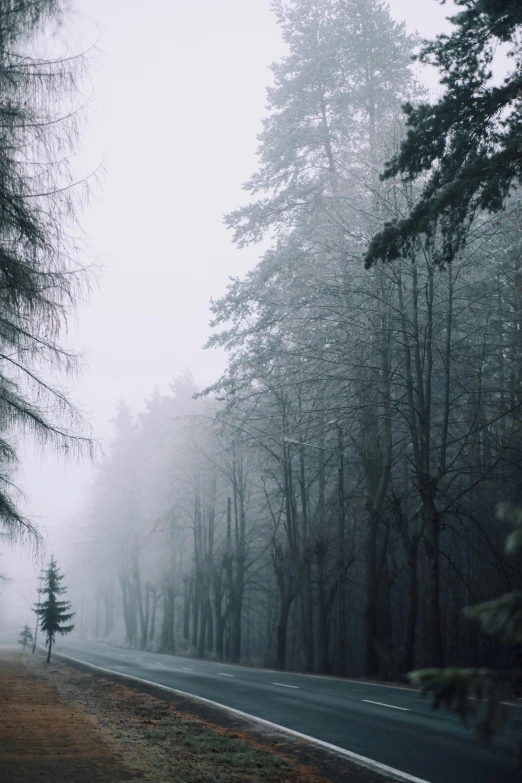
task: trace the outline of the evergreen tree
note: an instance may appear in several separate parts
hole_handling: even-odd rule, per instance
[[[444,91],[440,99],[434,103],[406,104],[404,108],[409,129],[400,151],[388,164],[383,175],[385,179],[400,175],[408,182],[419,180],[425,183],[421,195],[407,216],[391,221],[373,238],[366,255],[366,267],[377,261],[389,261],[414,254],[420,237],[434,244],[435,261],[443,264],[451,261],[466,242],[469,224],[477,210],[500,212],[512,191],[519,186],[522,176],[522,148],[520,143],[522,127],[522,50],[520,46],[520,34],[522,30],[522,4],[517,0],[454,0],[463,10],[450,18],[455,28],[451,35],[440,35],[432,42],[425,42],[419,57],[421,62],[435,66],[439,71]],[[513,66],[509,74],[499,86],[492,81],[494,56],[498,44],[507,45]]]
[[[70,602],[59,600],[59,596],[63,595],[67,589],[61,586],[64,576],[60,574],[53,556],[43,576],[44,584],[37,592],[47,597],[36,606],[35,612],[40,619],[40,627],[47,637],[46,644],[48,651],[47,662],[50,661],[52,647],[57,633],[64,635],[73,631],[74,625],[64,625],[75,615],[69,611],[71,606]]]
[[[240,246],[259,241],[271,230],[276,229],[282,235],[296,227],[306,234],[327,224],[330,231],[341,222],[343,239],[358,233],[352,224],[358,219],[350,207],[368,197],[367,189],[359,183],[368,182],[368,169],[379,168],[386,158],[377,154],[376,118],[386,128],[400,112],[401,103],[411,94],[411,56],[416,39],[406,33],[404,24],[393,21],[387,4],[381,0],[298,0],[274,0],[272,5],[290,53],[272,66],[274,86],[267,89],[269,116],[264,119],[258,147],[259,169],[243,187],[258,199],[226,216],[226,224],[234,230],[234,239]],[[373,159],[370,164],[361,162],[369,153]]]
[[[20,638],[17,642],[22,645],[22,649],[25,650],[26,646],[33,642],[33,636],[31,631],[28,625],[26,624],[20,633]]]
[[[83,278],[74,260],[76,249],[64,229],[74,217],[75,193],[72,172],[67,167],[77,134],[78,114],[72,104],[76,95],[75,72],[82,59],[66,58],[54,61],[43,58],[34,52],[34,43],[60,22],[68,3],[64,0],[0,0],[0,418],[0,523],[5,533],[15,538],[27,533],[38,536],[34,527],[20,512],[13,496],[10,472],[17,461],[14,430],[30,430],[40,442],[50,442],[63,449],[82,444],[82,439],[70,437],[70,429],[80,427],[81,418],[60,387],[52,384],[43,374],[45,368],[61,369],[66,372],[74,370],[77,360],[59,344],[59,334],[80,293]]]

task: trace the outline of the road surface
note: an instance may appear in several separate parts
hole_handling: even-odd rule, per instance
[[[490,747],[478,744],[456,716],[445,711],[433,711],[428,701],[415,691],[383,685],[250,668],[117,648],[93,642],[67,640],[58,644],[56,650],[77,659],[119,672],[141,678],[217,702],[343,748],[432,783],[519,783],[522,779],[513,767],[514,736],[522,734],[522,709],[512,707],[508,734],[496,738]]]

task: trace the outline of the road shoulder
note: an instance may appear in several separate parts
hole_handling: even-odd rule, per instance
[[[110,732],[116,742],[138,750],[138,758],[145,758],[173,776],[170,780],[188,781],[194,778],[180,776],[180,763],[186,764],[192,771],[200,760],[198,756],[191,758],[184,743],[187,726],[192,732],[191,742],[196,744],[192,750],[197,752],[198,740],[206,758],[212,758],[213,770],[201,770],[199,780],[216,781],[276,781],[280,783],[381,783],[387,783],[387,778],[298,740],[256,725],[210,705],[200,704],[172,693],[159,693],[152,688],[120,682],[118,678],[102,676],[57,659],[48,668],[37,655],[29,662],[37,674],[58,689],[62,697],[72,704],[82,708]],[[215,745],[215,737],[220,737],[230,744],[228,761],[226,752],[222,760],[224,765],[220,766],[219,751],[206,752],[204,745]],[[251,756],[246,768],[235,769],[230,759],[238,759],[238,750]],[[156,777],[147,777],[147,781],[155,781]]]

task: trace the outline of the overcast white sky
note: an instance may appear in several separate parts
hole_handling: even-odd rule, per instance
[[[209,333],[208,301],[223,292],[229,275],[241,275],[256,261],[257,249],[236,250],[221,220],[224,213],[245,202],[241,185],[255,169],[256,134],[265,111],[265,88],[270,81],[269,64],[285,51],[268,0],[112,0],[78,0],[74,32],[87,43],[99,38],[100,58],[92,79],[94,94],[89,125],[82,142],[84,158],[91,166],[103,160],[108,173],[102,190],[85,212],[83,225],[102,270],[100,288],[80,314],[76,349],[87,351],[89,367],[73,392],[93,422],[96,436],[104,440],[119,395],[137,410],[156,385],[166,391],[171,380],[189,366],[201,385],[214,380],[225,365],[222,355],[200,350]],[[29,497],[28,508],[47,530],[51,547],[56,551],[68,523],[80,514],[83,488],[88,482],[90,467],[58,464],[52,455],[38,460],[29,453],[19,479]],[[442,30],[452,5],[441,7],[436,0],[390,0],[393,15],[427,38]],[[4,554],[0,569],[31,576],[28,558]]]

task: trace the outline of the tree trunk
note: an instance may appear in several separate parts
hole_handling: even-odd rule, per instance
[[[197,649],[198,643],[198,632],[199,610],[200,599],[199,594],[199,588],[196,582],[194,580],[193,585],[192,613],[192,646]]]
[[[407,674],[414,669],[415,659],[415,646],[416,628],[418,609],[418,575],[417,568],[418,546],[418,538],[413,538],[408,548],[407,555],[408,577],[408,600],[407,619],[402,668],[403,674]]]
[[[94,635],[96,640],[98,640],[100,636],[100,614],[101,596],[97,590],[95,598],[95,620]]]
[[[190,610],[192,591],[192,583],[186,576],[184,579],[184,594],[183,617],[183,638],[188,641],[189,637],[190,623]]]
[[[153,641],[155,633],[155,625],[157,606],[158,600],[158,596],[156,587],[151,587],[152,597],[152,607],[150,623],[149,641]]]
[[[206,646],[206,641],[207,619],[208,621],[207,613],[208,607],[206,602],[202,601],[200,609],[200,621],[199,636],[197,648],[197,653],[200,658],[204,657]]]
[[[224,642],[225,620],[222,607],[224,593],[223,574],[221,568],[215,570],[213,582],[214,594],[215,628],[215,646],[217,655],[220,660],[223,660],[224,654]]]
[[[436,484],[433,479],[424,481],[423,503],[424,539],[427,567],[427,626],[429,665],[438,668],[444,666],[444,659],[440,612],[440,579],[439,546],[440,523],[439,516],[434,503]]]
[[[371,677],[376,676],[378,672],[378,658],[376,645],[377,637],[377,611],[378,589],[377,556],[377,536],[379,524],[379,519],[378,515],[370,511],[368,532],[366,544],[366,594],[364,614],[365,644],[365,662],[364,671],[366,676]]]
[[[216,651],[218,658],[222,661],[224,657],[224,642],[225,622],[225,618],[220,614],[216,616]]]
[[[105,639],[112,633],[113,629],[113,583],[111,579],[108,589],[105,590],[103,598],[105,610],[105,619],[103,637]]]
[[[327,549],[324,542],[319,541],[316,546],[316,553],[318,581],[318,660],[319,672],[323,674],[331,674],[330,651],[330,613],[338,587],[336,582],[327,593],[326,580],[326,559]]]
[[[331,674],[331,669],[329,656],[330,632],[328,612],[326,606],[320,601],[318,617],[318,637],[319,667],[319,672],[322,674]]]
[[[305,670],[312,673],[314,669],[313,598],[311,580],[312,558],[308,536],[308,505],[305,458],[304,446],[300,446],[300,478],[299,482],[300,488],[302,523],[302,546],[303,552],[302,556],[303,568],[303,622],[305,657]]]
[[[165,583],[163,590],[163,616],[161,640],[161,647],[163,651],[173,653],[175,652],[174,619],[174,614],[175,594],[173,586]]]
[[[286,664],[287,632],[290,605],[287,600],[281,604],[280,609],[277,627],[277,668],[284,671]]]
[[[385,558],[379,576],[378,584],[379,584],[377,605],[378,611],[377,628],[378,650],[381,654],[379,664],[379,673],[381,677],[387,680],[392,680],[397,676],[396,663],[393,654],[394,647],[391,602],[391,593],[395,576],[390,570]]]
[[[147,584],[145,587],[145,604],[143,620],[141,627],[141,640],[140,649],[146,649],[148,640],[149,630],[150,606],[150,592],[149,587]]]
[[[212,652],[214,649],[214,621],[211,602],[209,597],[207,600],[207,649]]]
[[[122,594],[123,613],[126,633],[126,646],[133,648],[135,645],[136,634],[135,630],[136,626],[132,602],[131,592],[128,578],[124,576],[119,576],[119,578]]]
[[[239,663],[241,655],[241,622],[242,608],[241,603],[235,593],[230,600],[230,659],[231,663]]]

